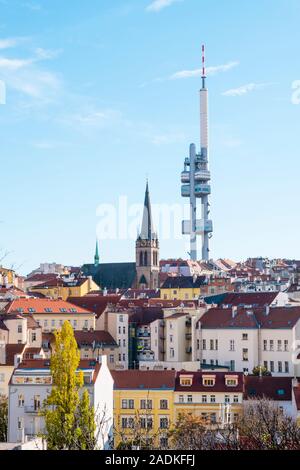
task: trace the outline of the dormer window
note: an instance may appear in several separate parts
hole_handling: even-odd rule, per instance
[[[226,386],[231,387],[236,387],[238,384],[238,377],[234,376],[226,376],[225,378],[225,382]]]
[[[213,387],[215,386],[215,382],[216,380],[215,376],[203,376],[202,379],[203,386],[208,387]]]
[[[193,381],[193,377],[191,376],[180,376],[180,385],[183,386],[188,387],[192,386]]]

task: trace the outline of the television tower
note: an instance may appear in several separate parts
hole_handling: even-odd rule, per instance
[[[197,236],[202,235],[202,260],[209,261],[209,239],[212,237],[213,227],[212,221],[208,218],[210,213],[208,197],[211,193],[211,188],[210,184],[211,175],[208,166],[208,91],[206,86],[205,49],[202,45],[202,87],[200,91],[200,136],[201,148],[200,153],[196,153],[196,144],[190,144],[190,150],[189,157],[185,159],[184,166],[184,170],[181,175],[182,186],[181,191],[182,197],[190,197],[190,220],[182,222],[182,231],[183,235],[190,235],[190,256],[192,261],[197,261],[198,257],[197,252]],[[197,199],[201,199],[201,219],[197,219]]]

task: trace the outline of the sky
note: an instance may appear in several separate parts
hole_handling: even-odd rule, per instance
[[[103,215],[108,207],[117,209],[122,215],[114,221],[118,224],[125,213],[119,200],[126,198],[129,214],[136,213],[136,204],[143,204],[146,181],[148,177],[152,203],[157,207],[187,204],[180,196],[180,175],[191,142],[199,146],[199,99],[201,56],[201,45],[205,44],[208,73],[210,161],[212,176],[211,216],[214,224],[214,234],[211,240],[211,258],[225,257],[237,260],[258,256],[300,258],[299,171],[300,102],[299,31],[300,4],[298,0],[261,0],[257,1],[223,0],[48,0],[0,0],[0,97],[5,83],[6,99],[0,106],[0,166],[2,203],[0,209],[0,262],[26,275],[43,261],[75,265],[93,261],[96,237],[100,238],[100,257],[102,262],[132,261],[135,255],[134,233],[130,237],[120,231],[103,236]],[[172,234],[161,238],[161,258],[187,257],[187,240]],[[129,219],[132,233],[138,230],[139,217]]]

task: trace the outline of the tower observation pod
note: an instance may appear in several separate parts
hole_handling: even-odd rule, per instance
[[[201,148],[200,153],[197,153],[195,144],[190,145],[189,157],[185,159],[184,166],[184,170],[181,175],[181,184],[182,182],[181,193],[182,197],[189,198],[190,202],[190,220],[184,220],[182,224],[182,234],[190,236],[190,256],[193,261],[198,260],[197,247],[197,237],[202,236],[202,260],[209,261],[209,240],[212,236],[213,228],[212,222],[209,218],[210,211],[209,196],[211,192],[210,180],[211,176],[208,165],[208,91],[206,87],[205,48],[206,47],[202,46],[202,87],[200,91],[200,134]],[[201,199],[201,219],[197,217],[197,199]]]

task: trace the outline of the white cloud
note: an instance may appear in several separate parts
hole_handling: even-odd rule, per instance
[[[15,71],[31,65],[34,61],[33,59],[9,59],[4,57],[0,57],[0,70],[9,71]]]
[[[63,51],[60,49],[56,50],[52,50],[41,48],[36,48],[35,50],[36,60],[46,60],[53,59],[60,55],[60,53]]]
[[[21,37],[18,37],[14,38],[10,38],[0,39],[0,49],[6,49],[10,48],[15,47],[26,40],[28,38]]]
[[[251,92],[258,89],[259,89],[269,85],[267,84],[260,84],[255,83],[251,83],[232,89],[226,91],[221,94],[224,96],[229,96],[231,97],[242,96]]]
[[[147,6],[146,10],[150,12],[158,12],[165,8],[170,6],[180,1],[184,1],[182,0],[153,0],[152,3]]]
[[[206,68],[206,72],[207,76],[214,75],[221,72],[226,72],[239,65],[239,62],[235,61],[233,61],[226,64],[208,67]],[[190,70],[185,70],[179,71],[170,76],[169,79],[172,80],[190,78],[197,77],[201,77],[202,73],[202,69],[198,69]]]

